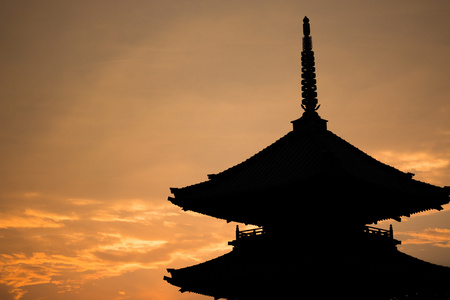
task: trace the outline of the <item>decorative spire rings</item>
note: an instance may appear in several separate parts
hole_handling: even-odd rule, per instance
[[[312,114],[316,115],[317,114],[316,110],[321,106],[317,106],[318,101],[316,89],[317,91],[316,81],[314,53],[312,50],[312,40],[310,34],[310,27],[309,20],[306,16],[303,20],[303,31],[304,35],[303,40],[303,48],[301,53],[302,71],[302,82],[301,80],[302,88],[302,107],[305,111],[305,114]]]
[[[302,79],[301,83],[302,87],[302,102],[301,106],[304,110],[303,115],[299,119],[292,121],[294,129],[294,131],[306,129],[314,129],[327,130],[327,120],[321,119],[317,111],[321,105],[318,105],[317,94],[314,53],[312,50],[312,40],[310,34],[310,27],[309,20],[306,16],[303,20],[303,48],[301,53],[302,71]]]

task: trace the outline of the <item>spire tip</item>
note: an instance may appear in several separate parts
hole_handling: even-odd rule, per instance
[[[305,16],[303,20],[303,30],[304,36],[309,36],[310,34],[310,28],[309,19]]]

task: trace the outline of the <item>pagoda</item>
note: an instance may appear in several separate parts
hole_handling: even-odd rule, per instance
[[[232,222],[255,225],[254,229],[242,230],[236,229],[236,239],[229,242],[233,250],[219,257],[200,264],[179,269],[167,269],[171,276],[163,277],[167,282],[180,288],[180,292],[192,292],[220,299],[277,299],[290,298],[333,299],[339,296],[348,299],[426,299],[450,299],[450,269],[419,260],[397,250],[398,240],[394,239],[392,226],[388,229],[372,227],[379,221],[391,219],[398,221],[413,214],[433,209],[441,211],[443,205],[449,203],[449,188],[436,186],[413,179],[414,174],[404,172],[378,161],[328,130],[326,121],[319,116],[314,55],[309,22],[306,16],[303,21],[303,49],[301,53],[302,73],[302,107],[304,111],[300,118],[292,122],[293,130],[250,158],[217,174],[208,175],[207,181],[181,188],[170,188],[173,195],[168,201],[184,209]]]

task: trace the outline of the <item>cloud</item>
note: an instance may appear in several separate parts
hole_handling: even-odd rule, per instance
[[[57,228],[63,226],[61,223],[53,221],[54,220],[38,217],[33,217],[23,216],[10,215],[6,216],[0,217],[0,228],[53,228]]]
[[[17,202],[13,202],[17,200],[17,197],[12,199],[0,199],[3,209],[0,213],[0,228],[56,228],[64,226],[64,221],[77,220],[78,216],[74,213],[57,213],[47,210],[41,210],[40,208],[41,204],[36,203],[36,197],[40,194],[36,193],[25,193],[22,198]],[[12,202],[7,205],[9,206],[4,205],[6,201]],[[22,205],[29,208],[24,209],[20,209]],[[35,207],[30,208],[30,205]]]
[[[403,169],[408,170],[415,170],[419,171],[426,172],[436,169],[444,168],[450,165],[450,160],[436,157],[433,154],[425,152],[413,152],[401,153],[390,151],[381,151],[377,153],[377,156],[385,160],[390,161],[395,161],[398,166]]]
[[[397,232],[398,235],[406,236],[407,238],[402,240],[402,244],[405,245],[411,244],[420,245],[429,244],[438,247],[450,248],[450,229],[442,228],[428,228],[421,231],[417,231]]]
[[[3,271],[0,275],[0,285],[7,285],[16,299],[24,298],[27,291],[34,286],[51,284],[60,293],[80,292],[85,286],[102,279],[120,276],[130,272],[162,269],[182,261],[193,263],[214,257],[229,251],[227,240],[232,239],[234,225],[206,217],[199,214],[180,214],[178,207],[153,204],[152,200],[136,199],[115,199],[105,200],[78,198],[62,199],[40,193],[27,193],[14,196],[14,200],[5,205],[0,217],[0,267]],[[118,299],[127,295],[116,293]]]
[[[410,172],[416,174],[415,178],[427,182],[432,182],[430,183],[445,185],[447,179],[449,179],[448,174],[450,166],[450,160],[445,157],[449,156],[442,153],[434,153],[430,151],[424,151],[410,152],[387,150],[373,152],[374,157],[382,162],[393,166],[405,172]]]

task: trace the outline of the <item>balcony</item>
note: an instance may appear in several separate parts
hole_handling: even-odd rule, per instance
[[[267,234],[263,227],[256,228],[245,230],[240,231],[239,229],[239,225],[237,225],[236,228],[236,239],[227,243],[230,245],[236,246],[239,243],[243,242],[247,242],[253,240],[258,237],[261,237]]]
[[[391,224],[389,230],[374,227],[370,226],[364,226],[362,231],[364,237],[381,241],[383,241],[391,243],[395,245],[401,244],[401,241],[394,239],[392,226]]]
[[[393,229],[391,224],[389,229],[385,229],[369,226],[364,226],[360,232],[361,233],[360,237],[362,239],[380,242],[380,243],[387,242],[391,244],[396,245],[401,244],[401,241],[397,240],[393,238]],[[267,234],[263,227],[256,228],[244,230],[240,231],[238,224],[236,227],[236,239],[227,243],[234,246],[243,242],[246,243],[258,239],[258,240]],[[349,234],[349,231],[343,231],[343,234]],[[335,230],[336,232],[339,230]]]

